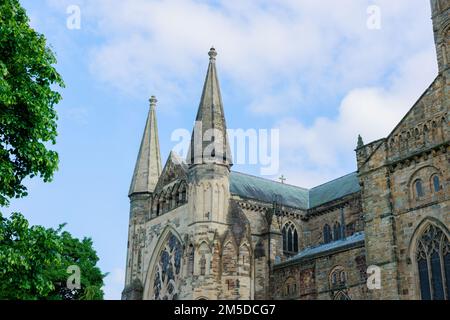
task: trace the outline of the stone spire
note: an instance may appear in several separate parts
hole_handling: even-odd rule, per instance
[[[226,124],[218,77],[215,64],[217,53],[215,49],[211,48],[209,52],[209,64],[197,115],[194,129],[192,135],[190,148],[188,154],[187,161],[191,166],[199,164],[212,163],[224,165],[229,167],[232,165],[231,154],[226,129]]]
[[[361,135],[358,135],[357,148],[358,149],[363,147],[364,145],[363,139],[362,139]]]
[[[129,196],[139,193],[149,193],[153,192],[162,170],[161,165],[161,160],[157,124],[156,115],[155,111],[157,100],[154,95],[150,99],[150,108],[146,123],[141,143],[129,192]]]

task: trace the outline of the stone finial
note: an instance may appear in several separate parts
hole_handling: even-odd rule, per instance
[[[149,100],[151,108],[152,107],[156,107],[156,105],[158,101],[154,95],[153,94]]]
[[[363,139],[362,139],[361,135],[358,135],[358,139],[357,146],[358,149],[363,147],[364,145]]]
[[[208,54],[210,58],[210,61],[215,61],[217,54],[217,53],[214,47],[211,47],[210,52],[209,50]]]

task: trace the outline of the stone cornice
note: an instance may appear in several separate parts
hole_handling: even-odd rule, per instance
[[[358,192],[353,193],[342,198],[337,199],[314,208],[308,210],[306,215],[305,218],[306,221],[312,218],[326,214],[337,209],[343,208],[349,206],[352,202],[357,201],[361,194],[359,190]]]
[[[437,145],[432,146],[426,149],[421,150],[408,155],[401,158],[389,161],[389,160],[377,167],[363,172],[358,171],[358,177],[362,178],[374,172],[384,168],[388,168],[393,173],[398,165],[405,165],[409,166],[412,161],[416,162],[420,161],[423,156],[436,155],[442,154],[447,152],[447,148],[450,146],[450,142],[446,141]]]

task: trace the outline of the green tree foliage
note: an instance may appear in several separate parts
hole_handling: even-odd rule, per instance
[[[96,300],[103,299],[103,293],[101,289],[103,282],[104,275],[96,265],[99,260],[96,253],[93,249],[93,241],[89,238],[85,238],[81,240],[72,237],[70,233],[65,231],[61,233],[60,240],[63,246],[62,259],[62,267],[53,274],[52,278],[55,285],[54,293],[58,299],[60,297],[66,300]],[[79,266],[81,273],[81,289],[69,290],[67,287],[67,281],[68,275],[67,271],[68,267],[74,265]]]
[[[47,46],[45,37],[32,29],[25,11],[20,5],[18,0],[0,0],[0,7],[0,206],[8,205],[9,198],[26,196],[26,188],[21,182],[27,177],[39,176],[46,182],[51,180],[58,164],[58,156],[56,152],[46,148],[50,143],[55,145],[57,116],[54,106],[60,101],[61,97],[54,87],[64,87],[63,80],[53,66],[56,62],[55,55]]]
[[[64,225],[60,226],[57,230],[36,226],[30,227],[28,222],[21,214],[13,213],[10,219],[4,218],[0,213],[0,299],[19,299],[34,300],[38,299],[61,300],[88,300],[103,299],[103,278],[107,275],[101,273],[100,269],[96,266],[98,259],[97,255],[92,246],[92,239],[85,238],[81,241],[72,237],[70,233],[63,231]],[[72,290],[67,288],[67,280],[71,274],[67,272],[68,267],[76,264],[80,269],[81,288]]]

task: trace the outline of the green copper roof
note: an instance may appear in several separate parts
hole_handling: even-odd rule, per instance
[[[231,172],[230,177],[230,192],[244,198],[248,198],[258,200],[269,203],[273,202],[273,196],[278,194],[281,198],[281,203],[286,206],[307,209],[308,207],[308,190],[303,188],[289,185],[266,179],[237,172]]]
[[[281,196],[282,205],[303,209],[307,209],[315,207],[351,194],[360,191],[359,181],[356,172],[350,174],[316,187],[309,190],[304,188],[281,183],[266,179],[237,172],[231,172],[230,177],[230,193],[246,198],[253,199],[269,203],[273,202],[273,196],[277,195]]]
[[[313,188],[310,191],[309,197],[310,203],[310,208],[312,208],[345,196],[360,191],[360,187],[358,178],[356,172],[355,172]]]

